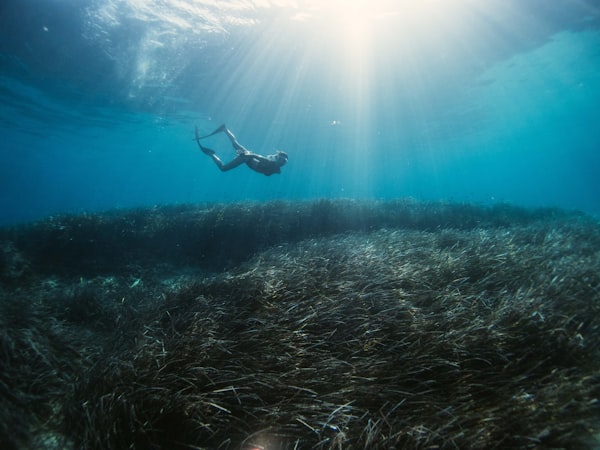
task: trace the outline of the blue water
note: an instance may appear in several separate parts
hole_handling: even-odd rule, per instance
[[[381,199],[407,197],[483,203],[507,202],[528,207],[555,206],[600,215],[600,6],[596,0],[490,0],[320,1],[64,0],[2,0],[0,8],[0,224],[22,223],[55,214],[178,203],[347,197]],[[225,122],[244,146],[264,155],[283,148],[290,157],[281,174],[266,177],[243,167],[222,174],[192,141],[195,125],[206,134]],[[207,142],[224,160],[235,156],[223,134]]]

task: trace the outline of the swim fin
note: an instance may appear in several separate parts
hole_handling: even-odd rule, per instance
[[[200,139],[202,139],[202,137],[200,137],[198,132],[198,128],[196,126],[195,131],[195,139],[194,139],[197,143],[201,151],[206,154],[211,156],[217,153],[213,150],[203,146],[200,142]]]
[[[222,124],[215,130],[209,134],[202,136],[198,136],[198,130],[196,127],[196,140],[207,138],[212,136],[218,133],[222,132],[226,130],[226,128],[225,124]]]
[[[215,154],[216,152],[213,150],[209,148],[202,146],[198,141],[199,148],[200,146],[201,151],[207,155],[211,156]]]

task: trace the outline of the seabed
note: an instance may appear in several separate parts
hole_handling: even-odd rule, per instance
[[[600,223],[582,214],[551,209],[528,210],[507,205],[488,207],[455,203],[427,203],[405,200],[378,202],[343,200],[180,206],[49,218],[36,223],[0,230],[0,442],[2,449],[385,449],[596,448],[600,422]]]

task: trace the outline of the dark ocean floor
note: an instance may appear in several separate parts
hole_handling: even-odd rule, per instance
[[[0,230],[0,445],[1,449],[253,449],[598,448],[596,437],[600,429],[600,223],[586,215],[551,209],[527,210],[505,205],[490,207],[450,203],[325,201],[171,207],[52,218],[37,223]]]

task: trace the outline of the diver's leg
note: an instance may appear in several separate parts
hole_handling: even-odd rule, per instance
[[[227,164],[227,165],[223,163],[221,159],[217,156],[215,151],[209,148],[202,146],[199,141],[198,144],[202,152],[210,157],[221,171],[225,171],[229,170],[234,167],[236,167],[231,165],[233,161]],[[240,161],[240,163],[236,165],[236,166],[242,163]]]
[[[224,172],[233,169],[246,162],[248,158],[245,155],[241,154],[237,156],[232,160],[226,164],[225,164],[214,154],[211,156],[219,168]]]
[[[227,164],[224,164],[220,158],[218,157],[214,151],[205,147],[201,147],[202,151],[212,159],[213,161],[221,171],[225,171],[229,170],[233,168],[232,163],[233,161]],[[241,164],[241,162],[238,164],[237,165]]]
[[[242,146],[237,140],[234,134],[228,128],[223,125],[224,128],[223,131],[229,139],[231,143],[235,150],[243,152],[249,152],[249,150]]]
[[[221,171],[225,171],[224,169],[225,165],[217,155],[213,153],[209,155],[214,162]]]
[[[197,126],[195,132],[195,139],[201,151],[205,154],[211,157],[211,158],[220,170],[224,172],[232,169],[244,163],[248,160],[248,155],[244,154],[243,152],[238,154],[235,158],[228,163],[224,164],[221,159],[217,156],[215,151],[207,147],[203,146],[200,142],[201,136],[199,138]],[[222,125],[223,129],[229,131]],[[239,146],[244,150],[244,147]]]
[[[215,130],[208,135],[200,136],[199,135],[197,127],[196,126],[195,133],[195,138],[198,143],[200,139],[203,139],[214,135],[221,132],[224,132],[231,142],[232,146],[239,152],[249,152],[249,150],[242,146],[237,140],[234,134],[227,128],[225,124],[222,124]]]

